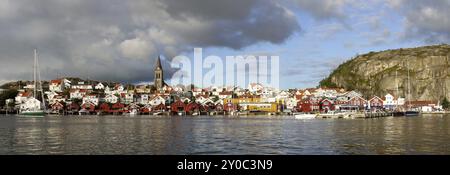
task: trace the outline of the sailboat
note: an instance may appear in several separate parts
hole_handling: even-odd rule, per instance
[[[405,111],[404,115],[408,117],[417,116],[420,114],[418,113],[420,112],[416,111],[411,110],[411,101],[410,94],[411,96],[410,89],[410,72],[408,68],[408,104],[409,102],[407,110]],[[409,68],[409,63],[408,66]]]
[[[21,107],[20,112],[21,115],[28,116],[44,116],[45,114],[43,108],[45,108],[45,103],[43,91],[42,86],[38,64],[37,54],[37,50],[35,48],[34,53],[34,63],[33,70],[34,86],[34,90],[33,97],[32,97],[25,102],[24,107]],[[38,91],[40,91],[43,102],[42,103],[37,99],[37,95]],[[39,90],[37,90],[37,81],[36,76],[38,76],[39,82]]]

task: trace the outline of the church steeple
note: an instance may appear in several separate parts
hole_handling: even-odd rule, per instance
[[[162,68],[160,60],[160,56],[158,56],[155,68],[156,71],[158,68],[162,70]]]
[[[154,84],[157,90],[160,91],[163,87],[165,85],[163,77],[163,71],[160,59],[160,57],[159,55],[156,61],[154,73]]]

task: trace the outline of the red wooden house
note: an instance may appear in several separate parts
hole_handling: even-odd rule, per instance
[[[110,111],[113,113],[123,113],[125,108],[125,105],[119,102],[114,104],[113,104]]]
[[[361,110],[365,109],[365,105],[366,107],[367,102],[364,98],[357,96],[355,97],[354,97],[347,101],[347,106],[349,106],[349,107],[357,110]]]
[[[187,113],[190,113],[199,112],[200,105],[194,102],[192,102],[186,105],[186,109],[185,109]]]
[[[110,112],[110,105],[107,103],[103,103],[98,107],[100,108],[96,110],[97,112],[108,113]]]
[[[62,102],[57,101],[57,102],[51,105],[51,110],[54,112],[59,112],[63,110],[64,110],[64,104],[62,104]]]
[[[307,100],[301,100],[303,101],[299,101],[297,104],[297,110],[300,112],[304,112],[306,113],[311,112],[313,111],[313,107],[312,106],[311,101]]]
[[[215,107],[216,111],[220,112],[224,111],[224,108],[222,104],[219,103],[215,105]]]
[[[200,112],[206,112],[206,113],[210,111],[211,111],[211,109],[209,105],[205,104],[201,105],[200,105],[199,109],[200,107]]]
[[[371,98],[368,103],[369,104],[369,108],[372,110],[383,109],[383,101],[380,97],[376,96],[375,96]]]
[[[171,104],[171,111],[174,112],[185,112],[186,105],[183,101],[179,100],[175,101],[175,102]]]
[[[302,100],[297,103],[297,110],[299,110],[301,112],[315,112],[320,111],[320,103],[319,99],[315,99],[309,98],[308,99]]]
[[[328,99],[325,99],[321,100],[319,104],[320,104],[320,111],[326,113],[330,111],[334,111],[335,109],[335,107],[334,102]]]
[[[80,107],[77,103],[73,102],[71,103],[70,104],[66,106],[67,111],[76,112],[78,112],[80,109]]]
[[[166,111],[166,107],[165,104],[160,104],[158,105],[153,107],[152,110],[153,111]]]
[[[152,107],[149,105],[145,105],[145,106],[140,108],[140,113],[143,114],[148,114],[152,111]]]
[[[91,103],[92,102],[89,102],[82,104],[81,109],[90,113],[95,112],[95,104]]]
[[[236,111],[237,109],[237,105],[236,105],[232,103],[225,103],[223,106],[223,110],[227,112]]]

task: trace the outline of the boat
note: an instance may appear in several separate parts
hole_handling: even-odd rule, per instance
[[[296,114],[294,115],[295,119],[314,119],[318,116],[315,114]]]
[[[138,110],[134,109],[132,111],[131,109],[130,115],[137,115],[138,114]]]
[[[21,110],[20,115],[29,116],[43,116],[41,117],[45,116],[45,112],[42,110],[24,110],[26,111],[22,111]]]
[[[21,116],[45,116],[45,103],[42,85],[40,75],[38,64],[37,54],[37,50],[35,48],[34,53],[34,58],[33,75],[34,89],[33,95],[34,96],[29,99],[23,104],[22,105],[20,110],[19,113]],[[43,102],[41,103],[37,98],[37,92],[40,91]],[[39,90],[37,90],[37,82],[37,78],[39,82]]]
[[[420,113],[418,111],[414,111],[408,110],[410,111],[406,111],[404,114],[404,116],[410,117],[415,116],[419,116]]]
[[[411,101],[410,94],[411,96],[410,91],[410,72],[408,68],[408,101],[409,103],[408,108],[409,109],[404,112],[404,116],[409,117],[419,116],[420,113],[417,111],[415,111],[411,110]]]

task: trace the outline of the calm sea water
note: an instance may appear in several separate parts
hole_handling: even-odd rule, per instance
[[[0,154],[450,154],[450,115],[429,115],[407,118],[403,117],[395,118],[391,117],[374,119],[330,119],[298,120],[287,117],[262,117],[240,118],[214,117],[165,117],[139,116],[135,117],[115,116],[74,116],[33,118],[0,115]]]

